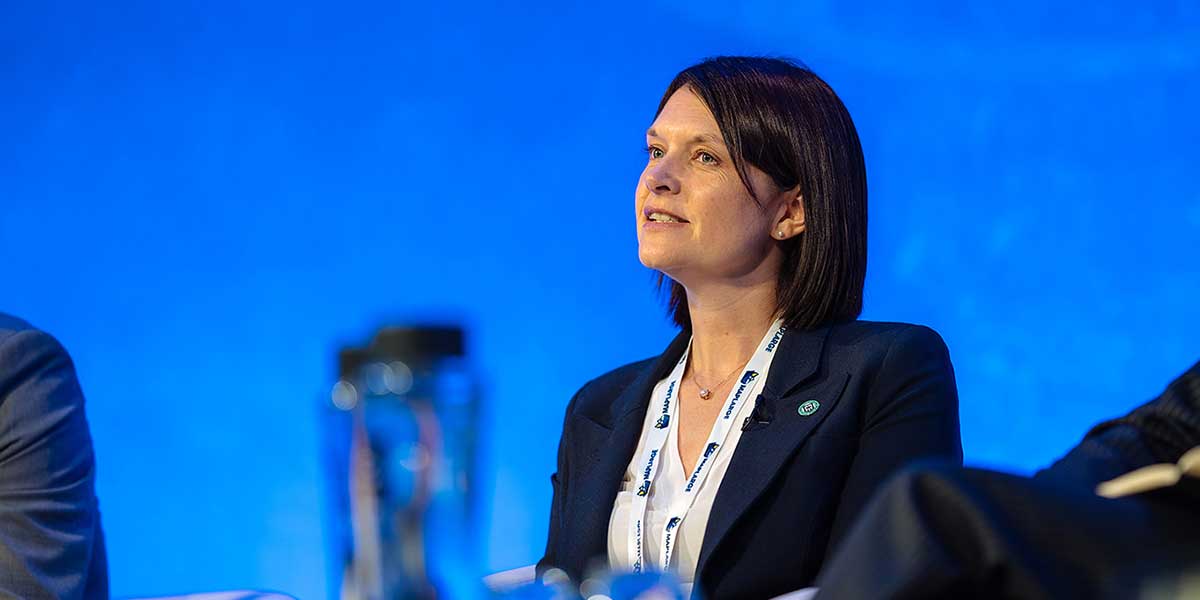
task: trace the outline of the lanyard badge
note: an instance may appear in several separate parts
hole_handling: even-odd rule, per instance
[[[670,505],[670,516],[663,526],[659,556],[661,568],[667,570],[673,551],[673,544],[681,524],[690,510],[734,424],[738,410],[765,378],[776,348],[786,328],[778,318],[768,330],[726,400],[724,410],[718,415],[704,449],[680,495]],[[644,451],[639,459],[641,481],[633,496],[630,510],[628,538],[629,555],[633,560],[633,572],[643,572],[643,536],[648,498],[661,462],[670,427],[677,422],[678,394],[691,348],[691,342],[668,377],[666,386],[657,385],[650,405],[659,411],[653,427],[648,432]]]

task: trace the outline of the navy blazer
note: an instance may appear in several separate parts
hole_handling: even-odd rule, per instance
[[[694,593],[709,598],[766,598],[811,585],[826,556],[842,537],[873,492],[890,475],[914,459],[962,460],[956,387],[948,352],[940,336],[929,328],[905,324],[856,321],[805,331],[789,329],[780,344],[757,402],[756,417],[747,421],[712,506],[697,566]],[[568,404],[559,448],[547,546],[538,568],[539,575],[552,566],[562,569],[577,583],[591,568],[606,566],[608,525],[620,482],[639,440],[653,385],[668,374],[688,344],[690,331],[682,331],[661,356],[620,367],[585,384]],[[798,407],[809,400],[819,401],[819,410],[806,416]]]

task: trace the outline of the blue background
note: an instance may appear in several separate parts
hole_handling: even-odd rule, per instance
[[[1027,473],[1073,445],[1090,424],[1146,400],[1200,356],[1200,195],[1195,184],[1200,134],[1200,8],[1189,2],[969,3],[934,0],[913,3],[639,2],[596,7],[477,4],[127,3],[4,2],[0,9],[0,306],[55,333],[73,353],[89,402],[115,595],[261,587],[317,599],[326,592],[317,414],[335,376],[334,352],[340,345],[361,343],[379,323],[419,319],[463,322],[470,328],[469,349],[488,392],[481,425],[481,485],[485,493],[482,572],[531,563],[541,554],[561,411],[579,384],[617,365],[660,352],[673,333],[634,248],[633,189],[644,158],[642,133],[673,73],[705,56],[723,53],[781,54],[803,59],[838,90],[857,121],[869,167],[871,216],[866,318],[928,323],[944,335],[957,368],[967,460]]]

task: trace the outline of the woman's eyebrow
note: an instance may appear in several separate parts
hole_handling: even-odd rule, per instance
[[[700,143],[705,143],[724,146],[724,142],[722,138],[713,134],[698,134],[686,142],[689,144]],[[646,137],[662,137],[657,134],[655,129],[651,128],[646,131]]]

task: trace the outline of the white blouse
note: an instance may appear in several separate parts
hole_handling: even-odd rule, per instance
[[[681,494],[687,479],[679,453],[677,424],[680,419],[673,419],[669,426],[666,454],[647,499],[646,520],[643,555],[649,569],[673,572],[679,577],[684,593],[689,596],[694,583],[695,572],[713,502],[741,435],[741,424],[753,411],[754,401],[741,403],[728,438],[720,450],[708,476],[698,491],[693,505],[680,525],[668,569],[658,564],[662,533],[673,501]],[[648,409],[638,445],[626,470],[611,513],[608,534],[608,558],[611,569],[616,572],[629,572],[636,557],[630,556],[628,533],[631,504],[639,476],[634,474],[639,466],[634,464],[643,454],[648,433],[654,428],[658,412]],[[661,388],[668,383],[665,377],[656,386],[650,398],[660,397]],[[756,383],[761,386],[766,373]],[[759,393],[751,389],[752,399]]]

